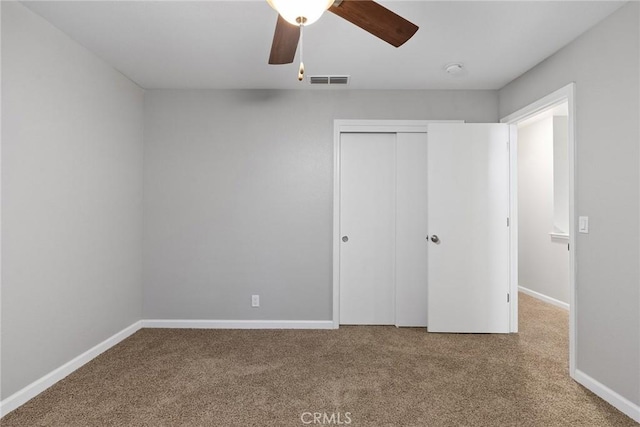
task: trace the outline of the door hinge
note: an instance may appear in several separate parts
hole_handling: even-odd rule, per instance
[[[511,302],[510,301],[510,295],[511,294],[507,293],[507,303]]]
[[[506,221],[507,223],[507,227],[510,227],[510,219],[508,216]]]

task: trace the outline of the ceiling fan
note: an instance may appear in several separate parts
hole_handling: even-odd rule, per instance
[[[322,15],[327,10],[341,17],[396,47],[401,46],[416,33],[419,27],[372,0],[267,0],[271,7],[279,13],[268,64],[288,64],[293,62],[299,43],[301,47],[301,61],[298,79],[302,81],[304,73],[304,66],[302,60],[302,38],[303,28],[317,21]]]

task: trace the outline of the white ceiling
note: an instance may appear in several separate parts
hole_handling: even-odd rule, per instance
[[[620,1],[380,1],[387,7],[418,25],[420,29],[409,42],[397,49],[329,12],[316,23],[305,29],[304,61],[308,75],[325,74],[352,75],[350,89],[499,89],[570,42],[624,4]],[[269,88],[286,89],[309,88],[309,84],[297,82],[297,64],[270,66],[267,62],[277,14],[263,1],[236,0],[232,1],[33,1],[22,2],[144,88]],[[443,71],[444,64],[461,61],[466,66],[463,75],[452,78]]]

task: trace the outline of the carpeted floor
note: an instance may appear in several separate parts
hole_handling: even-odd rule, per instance
[[[635,426],[633,421],[573,381],[568,376],[568,312],[520,294],[520,333],[516,335],[479,335],[429,334],[423,329],[398,329],[394,327],[342,327],[338,330],[317,331],[283,330],[165,330],[143,329],[2,419],[2,427],[23,426],[286,426],[325,425],[379,426],[617,426]]]

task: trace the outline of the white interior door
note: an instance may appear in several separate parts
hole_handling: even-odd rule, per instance
[[[427,327],[427,253],[429,244],[426,238],[428,234],[427,225],[427,133],[397,133],[396,216],[396,326],[417,327]]]
[[[429,124],[428,143],[428,210],[430,241],[428,256],[428,332],[509,333],[509,231],[508,227],[509,205],[509,158],[508,154],[509,126],[502,124],[442,124]]]
[[[340,324],[392,325],[395,321],[394,282],[395,278],[395,246],[396,138],[395,133],[342,133],[340,144]]]

